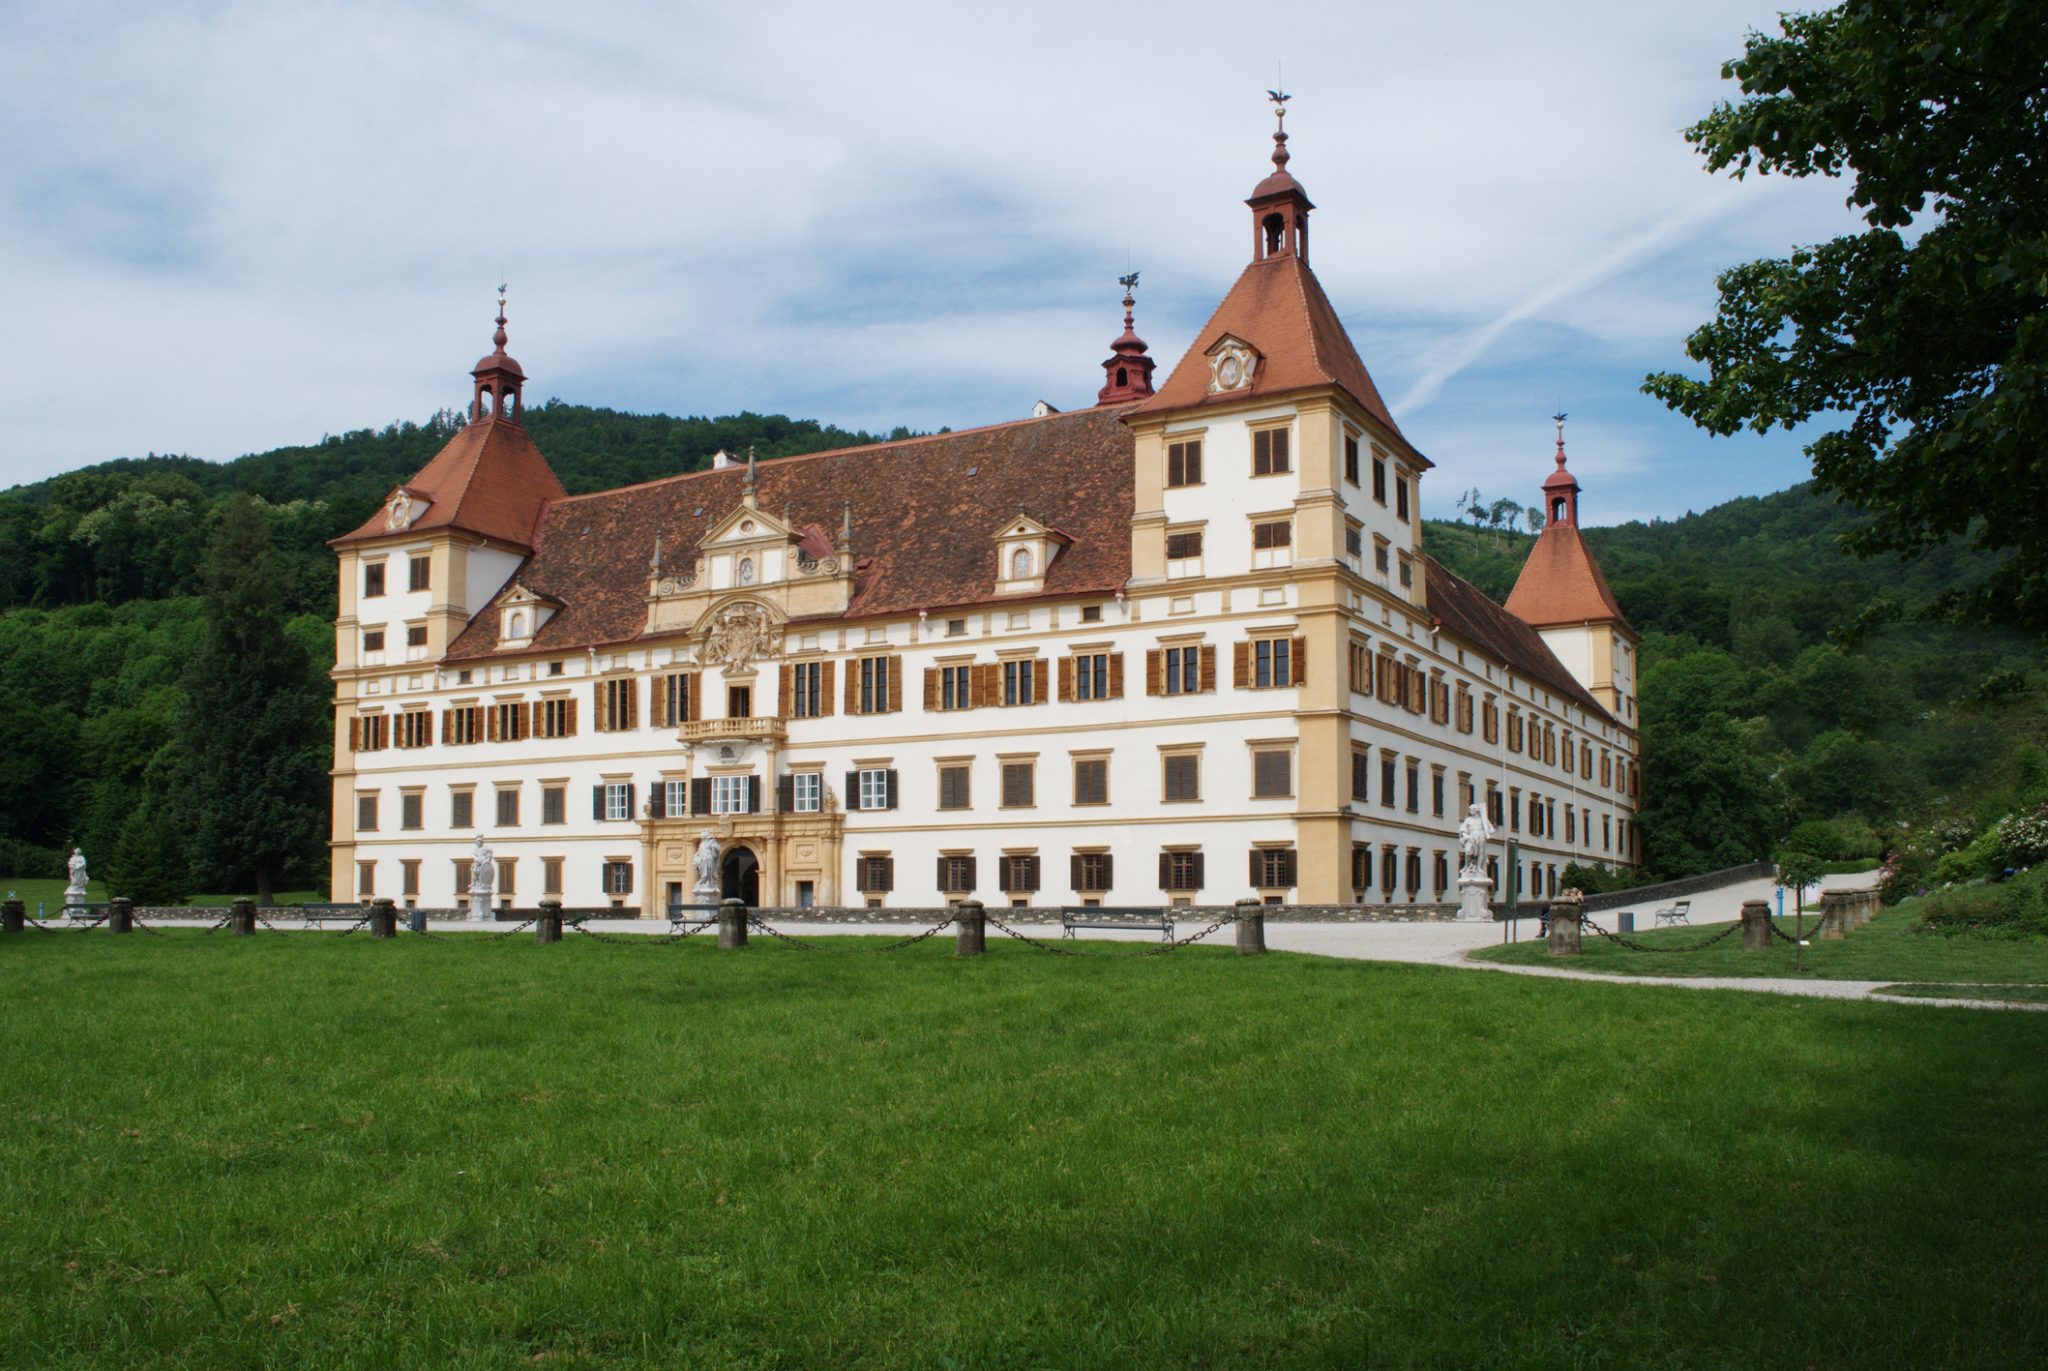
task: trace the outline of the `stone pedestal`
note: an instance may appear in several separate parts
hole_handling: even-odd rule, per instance
[[[256,910],[253,900],[246,898],[240,898],[232,901],[228,930],[231,936],[253,936],[256,930]]]
[[[113,897],[109,903],[108,927],[110,932],[117,934],[131,933],[133,929],[133,911],[132,900],[127,897]]]
[[[986,946],[986,916],[984,903],[978,900],[961,900],[952,910],[956,931],[956,957],[971,957],[984,955]]]
[[[26,916],[25,902],[17,896],[10,895],[0,906],[0,933],[15,934],[25,932]]]
[[[561,901],[545,898],[539,905],[540,912],[535,922],[534,936],[536,943],[559,943],[563,936],[563,922]]]
[[[472,922],[492,922],[495,918],[495,913],[492,907],[490,893],[472,890],[469,899],[470,904],[469,917]]]
[[[1578,899],[1560,896],[1549,905],[1549,931],[1547,943],[1548,954],[1555,957],[1578,955],[1581,950],[1581,919],[1583,903]]]
[[[1266,950],[1264,934],[1264,903],[1257,898],[1246,898],[1235,901],[1236,922],[1235,926],[1237,955],[1243,956],[1263,954]]]
[[[393,899],[386,897],[373,899],[369,912],[368,934],[373,939],[391,939],[396,937],[396,905]]]
[[[1490,904],[1494,883],[1490,878],[1483,875],[1461,875],[1458,881],[1460,902],[1456,920],[1464,922],[1492,921],[1493,917]]]
[[[1824,890],[1821,895],[1819,924],[1815,936],[1822,940],[1842,940],[1846,932],[1845,923],[1847,892]]]
[[[718,947],[722,950],[738,950],[746,947],[748,938],[748,919],[746,906],[737,898],[721,900],[718,915]]]
[[[1761,900],[1753,900],[1742,903],[1741,910],[1743,949],[1753,951],[1768,950],[1771,942],[1771,920],[1769,903]]]
[[[86,917],[85,908],[87,901],[85,887],[74,885],[67,888],[64,895],[63,916],[67,923],[82,921]]]

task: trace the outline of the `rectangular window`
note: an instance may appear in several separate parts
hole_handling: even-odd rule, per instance
[[[1255,888],[1265,890],[1283,890],[1294,886],[1296,878],[1296,852],[1291,848],[1257,848],[1252,852],[1252,883]]]
[[[1036,854],[1012,854],[999,857],[999,888],[1007,894],[1028,894],[1036,892],[1040,887],[1040,870],[1039,859]]]
[[[366,631],[363,636],[363,649],[365,653],[381,653],[385,646],[385,633],[382,629]]]
[[[1168,533],[1166,543],[1168,561],[1183,561],[1200,558],[1203,554],[1203,534],[1199,529],[1180,532]]]
[[[455,876],[455,889],[459,903],[466,901],[472,884],[473,862],[468,858],[458,858],[453,860]]]
[[[1413,582],[1413,565],[1410,558],[1404,554],[1399,557],[1399,584],[1404,588],[1412,588]]]
[[[1354,749],[1351,759],[1351,798],[1359,802],[1369,802],[1371,797],[1371,753],[1363,749]]]
[[[1411,760],[1405,768],[1406,792],[1406,809],[1412,813],[1420,813],[1420,779],[1419,766]]]
[[[1420,893],[1422,880],[1422,867],[1419,849],[1410,849],[1406,855],[1405,870],[1406,879],[1405,888],[1411,899]]]
[[[375,869],[376,865],[374,861],[358,861],[358,895],[366,899],[375,895]]]
[[[416,859],[405,859],[400,862],[402,875],[401,890],[402,896],[409,900],[416,899],[419,894],[419,875],[420,861]]]
[[[970,663],[938,667],[937,694],[934,703],[938,709],[949,711],[969,709],[973,706],[972,683],[974,669]]]
[[[1284,748],[1257,749],[1253,752],[1254,774],[1254,798],[1289,798],[1292,794],[1292,750]]]
[[[690,813],[689,793],[689,781],[681,779],[666,779],[661,784],[661,814],[668,818],[681,818]]]
[[[1289,429],[1282,427],[1256,430],[1253,435],[1253,476],[1284,474],[1290,470]]]
[[[1108,758],[1085,758],[1074,762],[1074,805],[1104,805],[1109,802],[1108,787]]]
[[[1203,855],[1200,851],[1186,850],[1163,851],[1160,860],[1160,885],[1162,890],[1175,893],[1198,892],[1204,885]]]
[[[535,735],[544,738],[561,738],[573,735],[574,702],[566,697],[550,697],[538,702],[535,709]]]
[[[1292,639],[1282,637],[1257,639],[1252,642],[1253,659],[1252,688],[1259,689],[1290,687],[1294,683],[1292,659]]]
[[[1369,643],[1353,639],[1349,649],[1349,687],[1352,692],[1369,695],[1372,690],[1372,653]]]
[[[1073,698],[1079,701],[1102,700],[1112,698],[1110,675],[1111,655],[1105,652],[1076,654],[1072,659]]]
[[[1445,813],[1445,774],[1440,768],[1432,771],[1432,814],[1437,817],[1443,817]]]
[[[857,792],[859,799],[859,808],[863,810],[880,810],[893,808],[893,770],[879,768],[868,768],[857,771]]]
[[[1372,495],[1375,500],[1383,505],[1386,503],[1387,465],[1383,458],[1375,456],[1372,461]]]
[[[406,792],[401,795],[401,828],[407,830],[418,830],[423,828],[424,796],[417,792]]]
[[[633,886],[633,874],[631,861],[605,861],[602,867],[602,890],[607,896],[620,897],[631,894]]]
[[[790,669],[791,697],[786,707],[791,718],[813,718],[822,716],[824,697],[822,661],[806,661],[793,664]]]
[[[491,708],[490,720],[492,741],[520,741],[528,736],[529,715],[525,703],[520,701],[495,703]]]
[[[443,723],[443,744],[471,744],[478,741],[483,732],[483,710],[480,705],[456,706],[444,712]]]
[[[1003,762],[1001,769],[1001,803],[1003,808],[1026,808],[1035,805],[1035,763],[1027,761]]]
[[[660,719],[662,727],[678,727],[684,723],[695,721],[700,715],[695,672],[671,672],[654,678],[655,704],[654,715]]]
[[[1172,695],[1200,693],[1204,688],[1202,664],[1205,649],[1198,645],[1186,645],[1160,649],[1161,693]]]
[[[366,752],[383,750],[388,747],[390,735],[390,716],[380,713],[363,715],[351,723],[353,749]]]
[[[495,793],[496,826],[502,828],[515,827],[519,824],[520,790],[515,787],[497,789]]]
[[[474,792],[467,789],[451,790],[450,802],[450,827],[458,829],[466,829],[474,826]]]
[[[867,894],[883,894],[893,890],[893,858],[884,854],[862,854],[856,861],[855,874],[857,891]]]
[[[719,775],[711,778],[711,808],[714,815],[744,814],[750,812],[749,800],[753,778],[746,775]]]
[[[1405,476],[1396,477],[1394,485],[1396,500],[1395,512],[1397,519],[1406,522],[1409,518],[1409,482]]]
[[[1255,550],[1283,549],[1291,546],[1291,521],[1262,521],[1253,525],[1253,545]]]
[[[559,857],[542,857],[543,873],[543,894],[558,897],[562,894],[562,875],[563,859]]]
[[[745,685],[730,685],[728,689],[727,717],[743,719],[752,717],[752,687]]]
[[[856,685],[854,700],[857,712],[864,715],[886,713],[900,708],[900,686],[894,671],[895,658],[890,656],[874,656],[859,659],[857,671],[849,677]]]
[[[1111,888],[1113,873],[1113,860],[1109,853],[1073,853],[1071,874],[1075,890],[1079,893],[1101,894]]]
[[[431,714],[425,709],[405,710],[398,716],[397,745],[402,748],[422,748],[432,744],[432,729]]]
[[[515,894],[516,858],[499,858],[496,862],[497,877],[496,886],[496,893],[502,896]]]
[[[1397,762],[1391,754],[1382,754],[1381,763],[1381,804],[1388,809],[1395,808],[1398,802],[1396,784]]]
[[[363,593],[365,598],[382,597],[385,593],[385,564],[381,561],[364,564],[364,588]]]
[[[408,572],[409,580],[409,590],[416,592],[428,590],[430,586],[430,559],[425,556],[411,556],[409,560]]]
[[[357,801],[357,829],[361,832],[376,832],[379,824],[379,798],[375,793],[358,794]]]
[[[1346,545],[1346,554],[1356,570],[1363,557],[1363,529],[1357,526],[1351,526],[1346,529],[1345,541]]]
[[[940,892],[947,895],[969,895],[974,891],[976,882],[975,860],[971,855],[957,854],[943,854],[938,859],[937,879]]]
[[[542,823],[557,825],[566,823],[566,788],[561,785],[550,785],[542,787]]]
[[[1036,659],[1005,660],[1002,664],[1002,680],[1003,702],[1004,706],[1026,706],[1036,702],[1035,681],[1037,663]]]
[[[602,786],[602,818],[608,821],[626,820],[631,818],[631,785],[624,782],[605,782]]]
[[[1167,453],[1167,487],[1177,487],[1196,485],[1202,483],[1202,442],[1198,439],[1169,443]]]
[[[792,775],[792,812],[815,813],[822,811],[822,772],[799,772]]]
[[[967,810],[970,806],[970,767],[965,764],[948,764],[939,767],[938,775],[939,787],[938,808],[942,810]]]
[[[603,680],[597,683],[597,728],[601,731],[630,731],[638,727],[638,681],[630,675]]]
[[[1200,800],[1200,755],[1196,753],[1170,753],[1163,756],[1162,800],[1168,802],[1193,802]]]
[[[407,627],[406,634],[406,640],[408,648],[424,648],[427,644],[427,628],[423,625],[412,625]]]
[[[1347,433],[1344,439],[1344,478],[1349,484],[1356,485],[1360,484],[1360,446],[1358,438],[1354,435]]]
[[[1389,573],[1391,566],[1389,545],[1383,540],[1375,539],[1375,571],[1383,576]]]

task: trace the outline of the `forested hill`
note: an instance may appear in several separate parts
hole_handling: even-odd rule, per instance
[[[270,505],[273,539],[286,564],[291,610],[331,615],[335,583],[326,542],[363,522],[392,487],[416,473],[462,425],[459,416],[443,411],[422,424],[400,423],[216,463],[190,457],[162,456],[108,461],[0,493],[0,608],[119,603],[192,594],[206,532],[223,500],[247,492]],[[566,489],[576,494],[703,469],[719,449],[769,458],[880,441],[882,436],[773,415],[742,414],[715,418],[631,414],[551,400],[526,412],[523,421]]]

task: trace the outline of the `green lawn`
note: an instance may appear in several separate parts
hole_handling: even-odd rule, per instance
[[[1817,921],[1809,912],[1805,927],[1811,940],[1805,954],[1806,977],[1856,980],[2048,983],[2048,939],[2006,939],[1912,934],[1912,902],[1882,912],[1838,942],[1812,938]],[[1473,958],[1511,963],[1568,966],[1575,970],[1639,975],[1796,977],[1793,945],[1777,939],[1764,951],[1744,951],[1739,930],[1704,951],[1653,953],[1630,950],[1588,931],[1582,936],[1582,953],[1576,958],[1552,959],[1539,938],[1473,952]],[[1639,931],[1627,937],[1646,946],[1676,948],[1700,941],[1728,925],[1716,924],[1701,927]],[[1619,927],[1611,914],[1594,914],[1589,920],[1614,933]],[[1795,931],[1795,920],[1789,913],[1779,924],[1787,933]]]
[[[1701,993],[1201,949],[1163,957],[1054,958],[1003,940],[981,961],[955,961],[940,938],[885,955],[565,941],[171,933],[160,937],[27,933],[0,941],[0,1032],[11,1049],[0,1097],[0,1365],[68,1367],[717,1367],[2038,1366],[2048,1354],[2048,1017]]]
[[[1947,999],[1971,999],[2013,1003],[2048,1003],[2048,984],[1973,984],[1907,983],[1880,987],[1875,993],[1900,997]]]
[[[34,914],[40,900],[48,914],[61,913],[67,883],[66,879],[16,878],[0,877],[0,894],[13,892],[23,899],[30,914]],[[201,894],[192,896],[183,903],[196,906],[227,907],[237,898],[255,898],[255,891],[236,894]],[[292,905],[323,900],[324,892],[304,890],[275,892],[272,900],[279,905]],[[96,879],[87,882],[88,899],[92,902],[105,902],[111,893],[103,882]]]

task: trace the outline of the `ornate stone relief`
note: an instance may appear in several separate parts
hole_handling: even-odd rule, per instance
[[[758,604],[743,602],[726,606],[711,617],[700,656],[706,665],[721,665],[731,672],[743,671],[758,659],[776,656],[780,649],[768,611]]]

